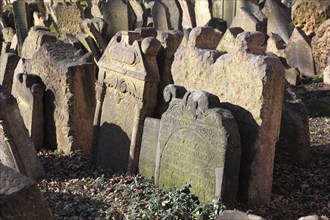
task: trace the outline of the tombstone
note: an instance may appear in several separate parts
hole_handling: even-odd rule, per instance
[[[227,110],[219,108],[220,102],[218,97],[202,91],[196,90],[192,90],[185,93],[183,91],[184,97],[180,96],[181,92],[175,90],[184,90],[173,85],[168,85],[164,91],[164,98],[169,104],[169,108],[161,117],[159,130],[156,159],[155,176],[155,183],[160,186],[171,187],[179,187],[187,183],[191,185],[191,191],[199,197],[200,201],[211,202],[214,196],[219,196],[223,199],[225,206],[232,207],[236,200],[236,196],[238,185],[238,178],[241,153],[238,128],[235,120],[232,114]]]
[[[154,27],[158,30],[182,30],[182,11],[177,0],[155,0],[154,6],[153,6],[152,10],[152,14],[154,23]]]
[[[56,19],[57,26],[59,30],[59,34],[62,39],[66,34],[71,34],[75,35],[79,33],[80,31],[80,25],[79,27],[80,22],[84,19],[84,15],[82,9],[78,7],[79,6],[73,4],[69,4],[57,3],[54,7],[54,12]]]
[[[292,13],[291,15],[294,26],[297,27],[301,28],[304,33],[308,36],[312,36],[316,31],[320,25],[328,19],[330,18],[330,1],[326,0],[294,0],[291,9]]]
[[[268,18],[267,33],[269,35],[273,33],[273,34],[277,34],[283,39],[285,43],[288,43],[292,31],[290,28],[291,19],[290,10],[284,5],[282,3],[275,0],[266,0],[265,3],[264,7],[262,11],[266,16]]]
[[[207,22],[211,19],[210,6],[209,1],[201,0],[195,0],[195,10],[196,26],[205,26]]]
[[[175,84],[181,85],[193,88],[202,89],[218,96],[222,101],[223,108],[228,108],[236,118],[240,132],[242,149],[242,156],[240,174],[240,187],[238,195],[240,196],[242,201],[252,205],[268,204],[270,202],[271,194],[273,170],[273,164],[276,140],[278,139],[280,128],[280,120],[282,109],[284,85],[285,79],[283,66],[278,58],[274,56],[267,56],[262,47],[264,43],[264,36],[259,32],[245,32],[238,34],[236,40],[236,50],[225,54],[216,50],[203,50],[193,44],[186,48],[177,49],[172,67],[173,80]],[[191,40],[198,37],[193,32],[189,35]],[[206,35],[203,39],[207,39]]]
[[[27,59],[31,59],[33,55],[43,44],[57,41],[57,39],[54,33],[50,32],[50,29],[47,27],[37,26],[33,26],[30,30],[22,47],[22,58]]]
[[[310,41],[307,36],[299,27],[295,28],[290,38],[286,48],[285,51],[286,56],[288,65],[294,68],[298,68],[300,73],[305,76],[311,77],[315,75],[315,71],[314,62]]]
[[[227,29],[227,30],[221,39],[216,49],[219,51],[223,51],[232,52],[235,50],[236,50],[235,43],[237,35],[245,31],[243,29],[239,27],[234,27],[236,28],[231,28]]]
[[[122,0],[110,0],[102,4],[102,9],[103,19],[108,23],[107,34],[107,40],[109,41],[117,32],[124,31],[132,30],[136,27],[134,27],[136,17],[132,9],[129,4],[126,3]]]
[[[224,20],[220,18],[211,18],[205,26],[210,27],[211,27],[217,31],[222,33],[223,35],[227,29],[227,22]]]
[[[92,55],[89,53],[85,54],[80,50],[75,49],[72,45],[59,42],[55,43],[46,43],[36,52],[30,60],[26,60],[26,72],[35,74],[39,76],[45,85],[44,104],[43,102],[45,122],[44,131],[45,141],[44,146],[52,149],[56,148],[68,155],[73,150],[81,149],[84,154],[89,154],[91,142],[92,134],[93,115],[95,108],[95,98],[94,85],[96,77],[96,66],[92,60]]]
[[[263,12],[262,11],[258,11],[252,14],[253,13],[248,12],[246,8],[240,8],[237,12],[230,26],[230,28],[235,27],[240,27],[245,31],[259,31],[265,34],[267,33],[267,18]]]
[[[0,163],[34,179],[38,178],[44,174],[44,171],[42,166],[37,155],[35,148],[30,138],[27,130],[25,126],[19,110],[17,105],[17,101],[4,87],[0,86],[0,145]]]
[[[102,53],[100,49],[92,36],[89,35],[81,32],[82,33],[77,34],[76,37],[76,38],[87,51],[92,53],[94,57],[95,62],[97,62],[100,58],[102,55]]]
[[[281,123],[280,137],[278,142],[276,146],[276,155],[281,154],[288,154],[290,161],[292,161],[300,166],[307,166],[310,160],[311,154],[310,138],[309,125],[309,114],[307,109],[305,105],[302,100],[298,98],[289,85],[286,85],[285,91]]]
[[[37,150],[43,148],[44,119],[43,108],[43,102],[44,86],[40,78],[36,75],[20,73],[21,74],[15,75],[14,80],[12,92],[13,96],[17,99],[18,107],[21,113],[25,126],[29,131],[30,136],[34,145]]]
[[[21,0],[18,0],[13,2],[13,9],[14,13],[15,27],[17,35],[18,41],[18,46],[19,48],[18,53],[20,56],[21,49],[23,45],[24,41],[28,34],[28,32],[32,24],[31,25],[32,18],[29,10],[28,5],[25,1]]]
[[[132,9],[133,10],[136,17],[136,22],[135,27],[137,28],[145,26],[146,22],[144,18],[144,9],[140,3],[139,1],[135,0],[129,0],[129,3]]]
[[[173,62],[174,58],[174,54],[179,46],[181,42],[183,37],[183,33],[179,31],[158,31],[157,39],[161,42],[162,47],[157,55],[157,62],[159,70],[160,80],[158,88],[157,97],[157,105],[153,117],[160,118],[162,114],[167,110],[168,104],[163,98],[162,94],[165,88],[168,84],[172,84],[173,82],[171,71],[171,66]]]
[[[86,19],[82,21],[80,25],[81,27],[82,32],[88,35],[93,38],[94,41],[99,49],[101,53],[105,50],[106,46],[107,46],[105,41],[102,36],[102,31],[102,27],[96,27],[97,22],[95,25],[93,21],[94,20]],[[96,22],[98,21],[96,20],[95,20]],[[99,30],[100,28],[101,30]]]
[[[15,69],[18,63],[20,58],[15,54],[13,53],[2,53],[0,59],[1,63],[0,64],[0,84],[6,89],[10,92],[12,87],[13,81],[13,77]]]
[[[7,43],[11,43],[12,40],[15,34],[16,33],[14,29],[10,27],[6,27],[2,29],[1,32],[3,37],[3,41]]]
[[[52,220],[53,218],[52,214],[45,201],[40,190],[39,189],[36,182],[29,178],[4,165],[0,163],[0,194],[1,198],[0,215],[0,219],[37,219]]]
[[[330,85],[330,63],[325,69],[323,75],[324,73],[324,84]]]
[[[216,49],[217,46],[220,40],[221,40],[222,34],[218,32],[215,32],[213,28],[207,27],[196,27],[190,32],[188,44],[189,47],[194,47],[202,49],[209,49],[213,50]]]
[[[269,38],[267,41],[267,46],[266,51],[269,52],[273,53],[279,57],[285,58],[286,57],[285,53],[284,49],[285,50],[286,45],[285,41],[281,38],[281,36],[277,34],[271,33],[270,35],[269,33]]]
[[[196,27],[196,22],[194,10],[194,6],[192,1],[190,0],[178,0],[179,3],[181,7],[182,13],[182,25],[183,29],[187,29],[191,28]]]
[[[228,26],[229,25],[231,24],[233,19],[236,15],[237,13],[240,9],[242,7],[246,8],[250,13],[254,12],[258,10],[258,6],[257,5],[252,3],[248,0],[212,0],[212,16],[218,18],[220,18],[227,21]]]
[[[160,42],[153,37],[146,37],[145,33],[129,31],[119,33],[112,38],[98,64],[99,70],[98,81],[96,85],[96,90],[97,104],[95,112],[94,123],[92,154],[91,160],[97,166],[103,166],[114,170],[129,171],[134,173],[137,171],[138,161],[142,136],[143,123],[145,118],[152,115],[157,102],[156,97],[159,80],[159,74],[156,60],[156,56],[160,47]],[[140,37],[144,35],[145,38]]]
[[[330,19],[328,19],[328,20],[321,24],[319,28],[316,31],[316,35],[313,37],[312,42],[312,47],[313,57],[315,61],[316,72],[319,74],[322,73],[327,66],[330,65]]]

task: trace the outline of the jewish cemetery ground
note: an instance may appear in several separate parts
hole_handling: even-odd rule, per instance
[[[212,219],[216,220],[233,219],[268,219],[329,220],[330,214],[330,0],[71,0],[54,0],[50,1],[32,0],[0,0],[0,220],[91,219]]]

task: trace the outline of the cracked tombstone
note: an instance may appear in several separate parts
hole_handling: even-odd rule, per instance
[[[38,75],[41,79],[45,86],[44,101],[44,115],[45,119],[44,123],[45,147],[58,149],[66,154],[68,154],[74,150],[81,149],[84,154],[89,154],[92,136],[93,116],[95,109],[95,94],[94,85],[96,78],[96,66],[93,62],[91,53],[84,54],[82,51],[75,48],[71,45],[60,42],[56,43],[46,43],[36,52],[30,60],[26,60],[26,72]]]
[[[226,207],[233,207],[236,200],[236,195],[238,187],[238,177],[241,154],[240,141],[238,129],[235,119],[229,110],[218,108],[220,104],[218,97],[202,91],[196,90],[192,90],[185,92],[175,90],[186,90],[182,87],[177,87],[173,85],[168,85],[164,91],[164,99],[169,102],[169,107],[160,120],[156,158],[155,177],[155,183],[160,186],[171,187],[179,187],[187,183],[191,184],[191,191],[198,196],[201,201],[211,202],[215,195],[222,198]]]
[[[44,170],[40,161],[37,155],[36,150],[29,136],[28,131],[24,125],[24,123],[18,107],[16,99],[10,93],[4,89],[4,87],[0,86],[0,163],[34,179],[36,179],[44,174]]]
[[[264,48],[262,48],[265,38],[263,34],[259,32],[245,32],[238,34],[235,42],[236,50],[226,53],[215,50],[205,49],[197,44],[203,45],[203,39],[211,39],[211,36],[199,36],[206,33],[192,30],[190,36],[189,47],[185,48],[179,48],[175,54],[174,61],[172,65],[172,73],[174,83],[183,86],[205,90],[219,97],[222,101],[221,106],[230,110],[235,117],[237,121],[241,137],[242,153],[242,158],[241,162],[239,195],[242,201],[246,202],[251,205],[269,204],[271,195],[275,147],[276,142],[279,136],[285,77],[283,66],[278,58],[273,56],[266,56]]]
[[[154,37],[147,37],[142,28],[139,33],[131,31],[118,33],[109,43],[103,55],[98,63],[99,71],[98,81],[96,85],[96,91],[97,103],[94,120],[93,145],[92,147],[93,151],[91,159],[96,166],[103,166],[114,170],[129,171],[135,173],[137,170],[142,134],[143,124],[145,117],[151,116],[156,105],[157,99],[156,97],[159,80],[159,74],[156,60],[156,56],[161,45],[159,41]],[[151,31],[146,30],[147,34]],[[141,38],[142,34],[145,38]]]

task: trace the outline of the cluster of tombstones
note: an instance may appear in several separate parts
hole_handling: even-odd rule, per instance
[[[303,165],[308,162],[310,153],[308,113],[303,103],[296,96],[288,84],[295,84],[298,76],[313,76],[316,68],[325,69],[330,49],[317,46],[311,47],[306,33],[309,28],[297,26],[292,32],[290,8],[276,0],[256,1],[237,0],[233,1],[171,0],[140,1],[130,0],[87,1],[46,3],[18,0],[11,4],[1,5],[0,25],[1,29],[0,100],[0,162],[34,179],[44,172],[35,152],[42,148],[57,149],[67,154],[77,149],[90,156],[93,165],[155,177],[156,184],[163,186],[181,186],[186,183],[191,183],[193,192],[203,201],[211,201],[214,196],[221,197],[228,207],[233,207],[237,197],[251,205],[269,204],[271,194],[273,166],[276,145],[279,138],[283,139],[294,160]],[[312,34],[316,46],[329,39],[329,19],[321,24],[314,24]],[[315,7],[328,10],[330,6],[320,0]],[[303,7],[312,7],[302,0],[295,8],[297,12]],[[318,62],[314,62],[313,54],[318,53]]]

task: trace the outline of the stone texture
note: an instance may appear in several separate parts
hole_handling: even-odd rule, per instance
[[[22,50],[22,58],[27,59],[31,59],[33,55],[43,44],[57,41],[57,39],[54,33],[50,32],[50,29],[47,27],[37,26],[33,26],[30,30],[23,45]]]
[[[328,0],[294,0],[292,6],[292,13],[291,15],[293,23],[296,27],[300,27],[304,32],[305,34],[309,36],[313,34],[323,22],[330,18],[330,1]]]
[[[330,65],[327,66],[329,67],[326,67],[323,73],[324,75],[324,83],[330,85]]]
[[[310,41],[303,31],[299,28],[295,28],[295,29],[292,34],[285,50],[288,65],[291,67],[300,69],[299,70],[299,71],[302,75],[311,77],[315,75],[315,71],[314,62],[312,51],[310,44]]]
[[[227,30],[224,34],[216,48],[217,50],[222,51],[232,52],[236,50],[235,43],[237,35],[245,31],[243,29],[239,27],[234,27],[236,28],[231,28],[227,29]]]
[[[291,17],[290,11],[285,5],[278,1],[274,0],[266,0],[262,12],[266,15],[268,19],[267,28],[267,34],[269,35],[273,34],[277,34],[283,39],[285,43],[287,43],[292,32],[292,29],[290,29]]]
[[[279,57],[285,58],[286,57],[284,49],[286,48],[286,44],[285,42],[280,35],[272,33],[268,35],[270,36],[269,37],[267,41],[267,45],[266,52],[270,52],[278,56]]]
[[[14,81],[13,86],[12,93],[17,100],[18,106],[22,116],[24,123],[26,127],[29,131],[30,136],[33,142],[36,149],[41,149],[43,146],[44,121],[43,106],[43,102],[44,86],[40,78],[36,75],[20,73],[14,77]]]
[[[89,35],[84,33],[80,33],[76,35],[76,39],[78,39],[81,44],[87,51],[92,53],[96,62],[99,60],[102,55],[102,51],[101,53],[100,49],[92,36]]]
[[[226,210],[216,219],[219,220],[265,220],[265,219],[259,216],[251,214],[248,214],[238,210]]]
[[[79,33],[80,32],[80,28],[79,26],[80,22],[84,19],[84,15],[82,9],[77,7],[77,5],[72,4],[68,3],[68,4],[61,3],[57,3],[54,7],[54,13],[56,17],[56,20],[59,31],[60,38],[64,38],[66,34],[71,34],[75,35]]]
[[[323,218],[317,215],[311,215],[307,216],[301,217],[297,220],[323,220]]]
[[[3,41],[7,43],[11,43],[12,40],[15,34],[16,33],[14,29],[10,27],[6,27],[2,29],[1,32],[3,37]]]
[[[328,19],[328,20],[321,24],[319,28],[316,31],[316,35],[313,37],[312,42],[312,49],[313,55],[315,62],[316,71],[318,74],[322,73],[327,66],[330,65],[330,19]]]
[[[218,96],[222,101],[228,103],[224,107],[229,108],[237,120],[241,136],[242,154],[240,177],[240,190],[239,195],[251,205],[269,204],[272,186],[273,162],[276,142],[279,136],[283,98],[284,84],[284,69],[279,59],[273,56],[267,56],[261,47],[263,44],[264,36],[259,32],[251,33],[245,32],[238,35],[236,39],[236,50],[227,54],[214,50],[204,50],[194,46],[193,44],[186,48],[179,48],[175,54],[175,58],[172,67],[173,80],[175,84],[186,86],[192,88],[202,89]]]
[[[159,119],[151,118],[147,117],[144,122],[143,134],[142,138],[140,155],[139,162],[139,173],[144,176],[148,177],[152,177],[155,173],[156,159],[157,146],[159,130],[160,125],[160,121]]]
[[[93,113],[95,109],[95,98],[94,85],[96,78],[96,65],[93,63],[91,54],[83,55],[82,51],[78,51],[72,45],[59,42],[57,43],[46,43],[34,54],[31,60],[27,60],[26,67],[26,72],[38,75],[42,80],[46,87],[44,96],[45,130],[45,147],[53,148],[57,148],[67,154],[76,149],[82,149],[85,154],[89,154],[92,136]]]
[[[44,171],[42,166],[37,155],[35,148],[29,136],[28,131],[24,125],[22,117],[18,108],[16,99],[7,91],[0,85],[0,163],[5,165],[34,179],[38,178],[44,174]]]
[[[215,32],[213,28],[207,27],[196,27],[190,32],[189,37],[188,46],[194,48],[194,47],[202,49],[212,49],[214,50],[217,46],[220,40],[221,40],[222,34],[218,32]]]
[[[211,19],[210,6],[209,1],[201,0],[195,0],[195,10],[196,26],[205,26],[207,22]]]
[[[12,53],[2,53],[0,59],[0,84],[6,89],[10,92],[12,87],[14,74],[15,69],[19,61],[19,57],[16,54]]]
[[[21,219],[48,220],[52,220],[53,218],[52,214],[45,201],[36,183],[31,179],[0,163],[0,195],[1,199],[0,204],[0,219]]]
[[[140,32],[123,32],[119,33],[110,41],[105,52],[98,63],[99,70],[98,80],[96,87],[97,104],[94,119],[93,144],[93,152],[91,160],[98,166],[103,166],[117,170],[137,172],[143,125],[145,117],[151,116],[156,105],[156,97],[159,80],[159,74],[156,60],[156,56],[161,45],[159,41],[154,37],[148,37],[146,33],[153,33],[148,30],[144,31],[140,29]],[[142,34],[145,38],[141,38]]]
[[[168,187],[179,187],[187,183],[191,185],[191,191],[198,196],[201,201],[211,202],[214,196],[221,196],[224,202],[227,207],[232,207],[236,200],[236,195],[238,187],[238,177],[241,152],[238,129],[234,117],[228,110],[217,108],[220,104],[218,97],[198,90],[192,90],[185,93],[177,90],[182,90],[185,88],[168,85],[164,91],[164,99],[169,102],[169,108],[162,116],[160,123],[156,160],[155,181],[157,185]]]
[[[287,85],[285,89],[285,94],[284,98],[281,125],[280,137],[279,141],[277,145],[277,149],[276,154],[278,153],[282,154],[288,153],[292,161],[297,164],[301,166],[305,166],[309,164],[311,153],[310,139],[309,128],[309,114],[305,105],[302,100],[298,98],[289,85]]]

